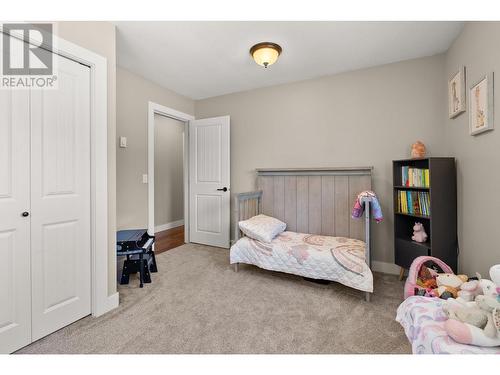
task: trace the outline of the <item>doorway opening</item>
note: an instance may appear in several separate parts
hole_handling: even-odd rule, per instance
[[[155,116],[159,115],[182,122],[184,126],[183,141],[183,171],[184,243],[192,242],[218,247],[229,248],[230,239],[230,116],[223,116],[196,120],[192,116],[149,101],[148,118],[148,179],[148,235],[155,236]]]
[[[154,188],[155,238],[155,252],[160,253],[184,244],[184,177],[183,165],[184,153],[184,134],[185,122],[160,114],[154,113],[154,148],[155,152],[154,159]]]
[[[155,247],[155,252],[159,253],[189,242],[189,221],[188,150],[188,136],[189,122],[195,117],[149,101],[148,119],[148,234],[156,236]]]

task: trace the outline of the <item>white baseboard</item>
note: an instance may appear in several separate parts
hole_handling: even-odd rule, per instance
[[[119,293],[117,292],[113,294],[107,297],[107,298],[99,308],[97,311],[94,311],[93,316],[97,317],[102,315],[118,307],[119,305]]]
[[[372,271],[384,273],[389,274],[399,275],[399,273],[400,267],[394,264],[385,262],[377,261],[372,261],[371,263],[371,267]]]
[[[176,220],[178,221],[171,222],[164,224],[156,226],[155,227],[155,233],[170,229],[184,225],[184,220]]]

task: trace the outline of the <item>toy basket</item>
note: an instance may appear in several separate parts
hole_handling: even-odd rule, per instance
[[[417,280],[421,267],[425,266],[436,269],[440,273],[454,273],[452,269],[445,263],[441,260],[437,258],[429,256],[420,256],[414,259],[410,267],[409,272],[404,288],[404,295],[405,299],[416,294],[414,290],[424,289],[417,285]]]

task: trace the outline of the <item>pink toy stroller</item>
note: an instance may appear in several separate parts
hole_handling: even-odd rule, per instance
[[[417,280],[420,270],[424,266],[433,269],[439,273],[454,273],[452,269],[445,263],[441,260],[437,258],[429,256],[421,256],[414,259],[410,267],[409,272],[404,288],[404,295],[405,299],[411,296],[415,295],[418,290],[425,290],[417,284]]]

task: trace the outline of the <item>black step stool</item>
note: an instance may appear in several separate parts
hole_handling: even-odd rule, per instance
[[[117,256],[127,256],[123,266],[120,284],[129,284],[129,275],[139,273],[140,287],[142,288],[144,283],[151,283],[151,272],[158,272],[153,246],[154,242],[154,237],[148,235],[145,229],[137,230],[125,230],[117,232]]]

